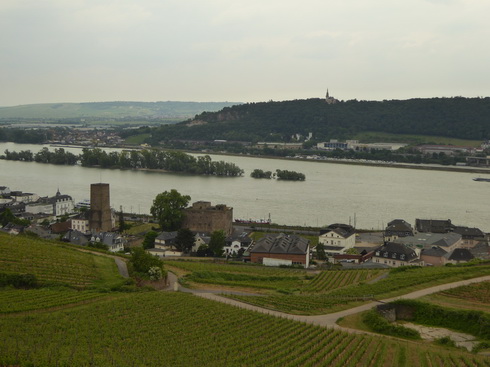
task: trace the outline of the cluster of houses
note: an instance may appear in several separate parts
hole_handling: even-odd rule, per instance
[[[116,252],[123,251],[126,241],[124,237],[113,231],[115,224],[115,215],[109,204],[109,184],[91,184],[91,205],[77,208],[72,196],[61,194],[59,189],[53,197],[41,197],[36,194],[17,191],[11,191],[8,187],[0,186],[0,213],[9,210],[16,218],[28,220],[31,224],[27,227],[20,224],[8,223],[0,229],[0,231],[15,235],[27,231],[31,232],[42,238],[51,239],[60,239],[64,241],[83,246],[92,245],[96,247],[100,245],[107,246],[109,251]]]
[[[346,225],[333,225],[326,229],[319,237],[319,242],[323,245],[330,262],[352,262],[387,267],[412,266],[441,266],[449,263],[456,264],[470,261],[474,259],[490,260],[489,236],[479,229],[455,225],[449,220],[416,219],[415,228],[409,223],[402,219],[395,219],[389,223],[380,237],[362,242],[357,239],[362,235],[356,234],[353,227]]]
[[[396,219],[389,222],[383,233],[358,233],[352,225],[336,223],[321,229],[318,235],[318,246],[312,246],[308,239],[292,234],[279,233],[267,235],[254,242],[250,236],[251,229],[244,228],[243,223],[234,226],[232,208],[222,204],[214,205],[207,201],[198,201],[186,209],[182,228],[187,228],[194,233],[194,243],[189,255],[197,254],[202,246],[209,245],[212,231],[221,230],[226,234],[224,257],[237,257],[243,260],[270,266],[298,266],[309,267],[313,258],[318,257],[321,246],[329,263],[340,263],[346,266],[357,266],[396,267],[409,265],[420,266],[440,266],[450,263],[456,264],[474,259],[490,259],[489,236],[479,229],[454,225],[450,220],[432,220],[416,219],[414,227],[403,219]],[[126,237],[115,231],[115,215],[110,206],[109,184],[99,183],[91,185],[90,204],[77,208],[72,198],[57,191],[53,197],[40,197],[36,194],[11,191],[8,187],[0,186],[0,214],[8,208],[17,218],[28,219],[32,224],[27,230],[45,238],[60,239],[78,245],[103,245],[113,252],[123,251],[128,244]],[[149,253],[161,257],[189,256],[176,250],[176,232],[162,232],[156,237],[154,248],[146,249]],[[9,223],[0,230],[16,235],[26,229],[22,226]]]

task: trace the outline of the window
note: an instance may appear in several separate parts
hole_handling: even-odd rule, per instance
[[[401,257],[400,258],[401,260],[405,260],[405,255],[403,254],[399,256]]]
[[[388,252],[384,252],[383,255],[383,257],[388,257]]]
[[[393,253],[392,256],[393,259],[396,259],[396,253]]]

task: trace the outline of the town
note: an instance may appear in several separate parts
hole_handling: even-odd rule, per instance
[[[133,247],[143,247],[147,253],[163,259],[198,257],[214,257],[270,266],[314,268],[391,268],[405,266],[439,266],[464,263],[474,260],[490,260],[489,234],[479,229],[453,224],[450,219],[416,219],[414,226],[402,219],[392,219],[383,231],[368,231],[356,228],[350,224],[334,223],[321,228],[309,228],[276,226],[265,220],[258,221],[233,219],[233,209],[225,204],[213,204],[207,201],[198,201],[189,205],[189,199],[174,190],[157,195],[152,208],[153,216],[128,214],[110,207],[110,184],[96,183],[90,185],[90,199],[75,203],[71,196],[57,191],[53,197],[41,197],[34,193],[28,193],[12,190],[5,186],[0,186],[0,231],[13,235],[28,234],[51,240],[59,240],[76,245],[104,249],[114,253],[129,253]],[[172,201],[171,205],[158,205],[157,198]],[[171,206],[180,199],[180,207],[176,210]],[[127,231],[131,227],[142,229],[137,231]]]

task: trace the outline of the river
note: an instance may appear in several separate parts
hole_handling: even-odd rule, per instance
[[[71,195],[76,202],[90,197],[90,184],[101,182],[110,183],[111,205],[118,211],[121,205],[124,211],[139,214],[147,214],[156,195],[166,190],[177,189],[180,193],[190,195],[193,201],[203,200],[218,204],[225,204],[234,208],[234,218],[252,219],[271,218],[274,223],[292,225],[321,226],[339,222],[355,224],[358,229],[381,229],[392,219],[404,219],[414,226],[415,218],[432,219],[451,219],[454,224],[475,227],[490,232],[490,215],[488,205],[490,193],[490,182],[474,182],[475,173],[423,170],[273,159],[238,156],[210,156],[215,160],[223,160],[234,163],[246,171],[243,177],[212,177],[170,173],[63,166],[26,162],[19,162],[0,160],[0,186],[7,186],[11,189],[51,196],[59,189],[61,193]],[[300,182],[254,179],[249,176],[251,171],[256,168],[267,170],[285,169],[301,172],[306,175],[306,181]],[[40,145],[0,143],[0,153],[7,149],[11,151],[30,150],[35,153],[42,149]],[[69,148],[70,151],[79,152],[76,148]]]

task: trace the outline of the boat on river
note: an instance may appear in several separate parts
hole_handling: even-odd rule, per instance
[[[473,181],[490,182],[490,178],[483,178],[477,177],[479,178],[473,178]]]

